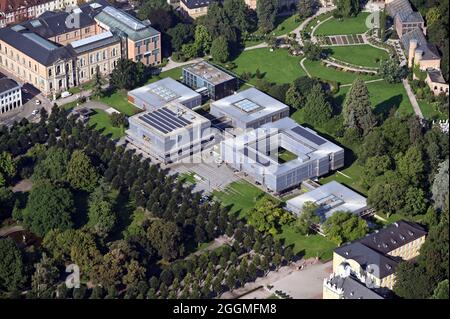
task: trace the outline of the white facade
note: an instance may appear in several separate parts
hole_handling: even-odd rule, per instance
[[[0,86],[1,88],[3,81],[7,81],[10,83],[14,82],[17,85],[13,86],[8,86],[8,88],[0,92],[0,116],[3,116],[15,110],[18,110],[22,105],[22,99],[21,86],[14,81],[9,79],[0,79]]]

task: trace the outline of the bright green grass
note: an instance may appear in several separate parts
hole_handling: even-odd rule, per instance
[[[321,64],[320,61],[315,61],[305,60],[304,65],[312,77],[318,78],[322,80],[334,81],[343,84],[348,84],[352,83],[355,79],[359,77],[366,81],[369,80],[373,80],[378,78],[377,76],[357,74],[349,72],[339,71],[332,68],[327,67]]]
[[[179,179],[183,181],[188,183],[193,184],[197,183],[197,181],[195,177],[196,174],[193,172],[186,172],[182,174],[180,174]]]
[[[278,37],[278,36],[287,35],[290,33],[302,23],[302,22],[296,13],[295,15],[278,17],[275,23],[276,25],[275,29],[270,33],[272,35]],[[265,42],[262,38],[261,40],[248,40],[244,41],[244,47],[250,47]],[[257,30],[254,34],[258,35],[259,33]]]
[[[278,153],[278,159],[279,163],[284,163],[297,159],[297,155],[283,148],[281,148]]]
[[[255,186],[244,180],[240,180],[232,183],[226,187],[224,191],[217,191],[213,192],[213,196],[218,200],[226,207],[230,207],[230,213],[239,214],[239,217],[244,217],[252,210],[254,206],[257,201],[265,196],[270,196]]]
[[[331,50],[331,55],[338,60],[349,63],[355,65],[366,67],[379,67],[379,60],[386,60],[390,57],[386,51],[375,48],[369,45],[353,45],[351,46],[338,46],[328,47],[329,50]]]
[[[275,36],[279,36],[283,35],[288,34],[298,27],[302,22],[299,18],[297,14],[290,16],[278,17],[276,23],[277,25],[271,34]]]
[[[293,250],[295,254],[300,253],[306,258],[318,257],[323,260],[331,260],[333,251],[336,247],[335,244],[326,238],[320,235],[316,234],[307,236],[301,235],[297,233],[292,225],[284,225],[280,234],[276,235],[276,237],[284,240],[284,244],[288,246],[293,244]]]
[[[152,83],[167,77],[170,77],[176,80],[180,80],[182,76],[182,71],[183,67],[177,67],[161,73],[159,75],[155,75],[150,78],[146,83]]]
[[[98,130],[103,130],[101,134],[107,135],[111,135],[111,138],[116,139],[117,139],[125,135],[124,130],[125,129],[121,128],[113,127],[111,122],[110,119],[109,114],[104,111],[99,109],[95,109],[96,114],[90,116],[88,124],[92,126],[96,125],[94,126]]]
[[[300,66],[301,57],[294,57],[289,55],[287,50],[281,49],[277,49],[272,52],[270,52],[268,48],[262,48],[246,51],[245,51],[237,58],[233,62],[238,66],[232,71],[238,75],[242,74],[245,71],[254,74],[258,67],[261,73],[265,73],[264,79],[270,82],[279,84],[284,83],[289,83],[301,76],[305,75],[305,73]],[[253,78],[248,82],[254,84],[257,78]]]
[[[370,13],[367,12],[361,12],[355,17],[344,18],[340,20],[333,18],[325,22],[318,27],[313,35],[336,35],[357,34],[365,33],[368,29],[366,25],[366,19]]]
[[[310,33],[314,27],[318,24],[319,21],[323,21],[327,19],[328,17],[332,16],[332,12],[328,12],[323,14],[322,14],[317,17],[313,19],[306,25],[305,30]]]
[[[327,183],[331,181],[336,181],[353,189],[365,195],[366,191],[359,185],[359,181],[361,176],[363,167],[356,162],[358,161],[354,161],[351,166],[334,173],[331,175],[324,178],[319,179],[319,181],[322,185]]]
[[[435,104],[436,103],[430,103],[425,100],[417,100],[420,108],[424,117],[428,119],[438,119],[442,120],[446,119],[446,115],[440,112]]]
[[[128,116],[131,116],[142,111],[138,108],[129,103],[127,99],[127,92],[125,91],[120,90],[112,93],[111,94],[102,96],[99,100],[104,103],[112,107],[122,113],[123,113]]]
[[[371,101],[376,113],[379,114],[389,114],[390,109],[396,108],[398,113],[404,115],[412,114],[413,110],[405,90],[402,83],[391,84],[384,81],[379,81],[377,82],[367,83]],[[347,87],[341,87],[340,92],[334,97],[342,103],[344,100],[346,94],[350,88],[349,86]]]

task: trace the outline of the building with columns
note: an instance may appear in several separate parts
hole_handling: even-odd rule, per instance
[[[0,117],[5,116],[9,114],[22,108],[22,101],[21,86],[15,81],[11,79],[5,77],[0,79]]]
[[[150,26],[149,21],[141,21],[111,6],[104,0],[97,1],[85,4],[68,12],[46,12],[38,18],[0,29],[0,68],[14,75],[22,81],[27,82],[33,85],[46,95],[54,95],[92,79],[98,66],[101,74],[105,76],[110,74],[118,60],[122,57],[149,65],[155,65],[161,63],[161,34]]]

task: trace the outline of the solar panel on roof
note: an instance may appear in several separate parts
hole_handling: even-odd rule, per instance
[[[185,125],[187,125],[191,124],[191,122],[185,119],[180,117],[176,114],[170,110],[166,108],[163,108],[159,110],[159,111],[167,113],[170,116],[174,117]]]
[[[38,20],[34,20],[30,21],[30,24],[34,27],[38,27],[42,25],[40,21]]]
[[[11,29],[17,32],[20,31],[25,30],[25,27],[21,25],[16,25],[12,27],[11,28]]]
[[[145,115],[143,116],[139,116],[139,119],[143,121],[149,125],[150,126],[166,134],[167,133],[170,131],[161,126],[150,118],[145,117]]]
[[[301,136],[312,142],[317,145],[321,145],[327,142],[326,141],[326,140],[322,138],[317,135],[310,132],[304,128],[299,126],[296,127],[292,129],[292,131]]]

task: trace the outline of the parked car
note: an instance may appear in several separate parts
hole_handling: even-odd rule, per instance
[[[72,93],[68,91],[65,91],[61,93],[61,98],[65,98],[71,96],[72,94]]]
[[[35,105],[40,105],[41,103],[41,101],[37,99],[35,101]]]
[[[39,113],[39,109],[34,109],[36,110],[33,110],[31,114],[34,116],[38,114]]]

